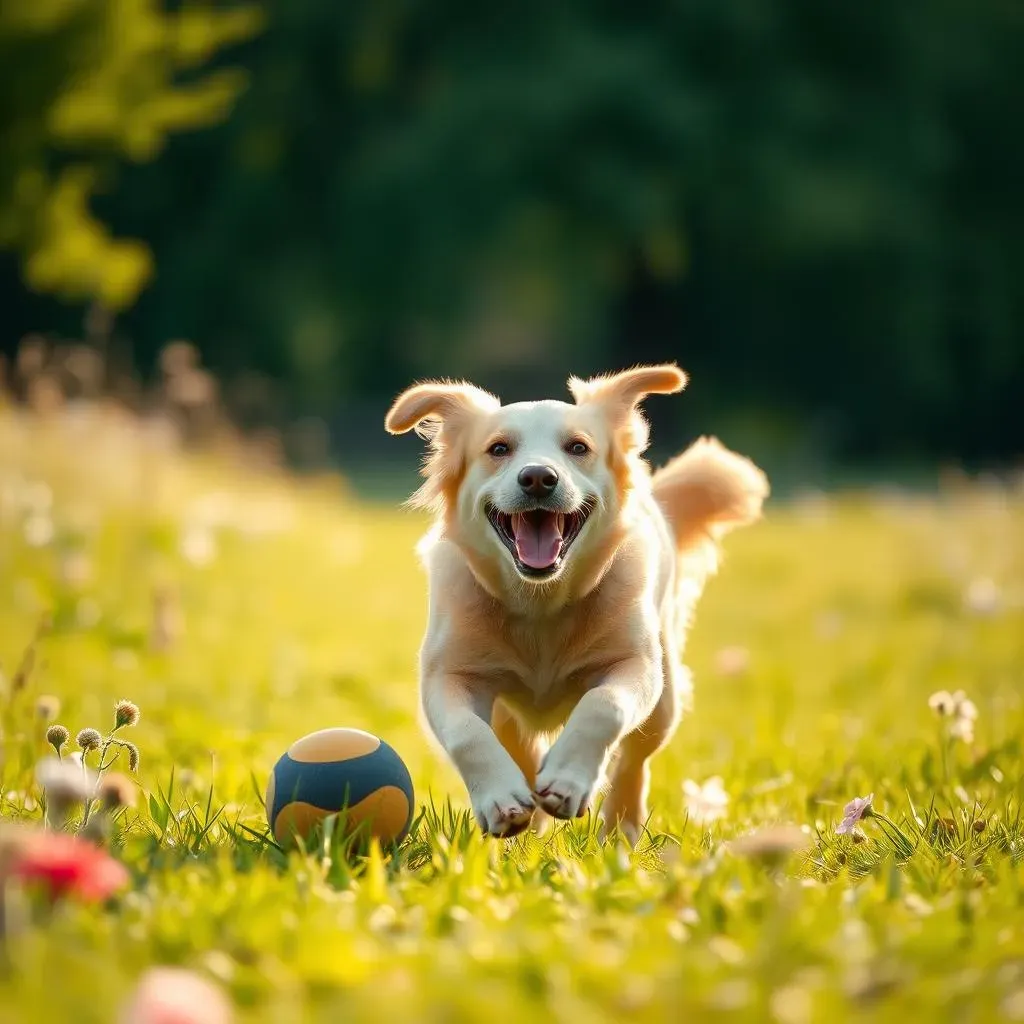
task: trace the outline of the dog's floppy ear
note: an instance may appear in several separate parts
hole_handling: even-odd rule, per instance
[[[598,403],[607,407],[610,414],[622,418],[628,415],[642,399],[651,394],[669,394],[681,391],[687,383],[687,375],[674,364],[662,364],[653,366],[640,366],[614,374],[596,377],[586,381],[573,377],[569,378],[568,386],[577,404]]]
[[[457,441],[460,426],[473,416],[496,411],[502,405],[496,396],[464,382],[430,381],[412,386],[398,396],[385,417],[385,429],[392,434],[401,434],[413,430],[430,445],[421,473],[427,480],[409,500],[409,505],[440,511],[449,506],[464,470],[464,455]]]
[[[429,381],[411,387],[398,396],[385,417],[385,429],[392,434],[402,434],[414,429],[423,438],[431,440],[436,437],[443,424],[475,413],[492,412],[500,407],[500,401],[494,396],[472,385],[463,382]]]
[[[688,380],[687,375],[673,363],[649,366],[638,366],[618,373],[595,377],[585,381],[574,377],[569,378],[568,386],[578,406],[595,405],[601,408],[615,431],[624,430],[625,435],[622,439],[626,447],[642,451],[647,445],[647,425],[638,408],[639,403],[650,394],[670,394],[682,391]]]

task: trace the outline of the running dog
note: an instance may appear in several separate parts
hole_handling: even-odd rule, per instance
[[[639,367],[589,380],[569,379],[572,403],[549,400],[502,405],[498,398],[468,383],[428,382],[412,386],[394,401],[384,424],[392,435],[414,430],[429,443],[424,482],[409,503],[434,512],[434,524],[418,547],[429,577],[429,618],[420,653],[420,700],[426,723],[464,780],[478,824],[486,834],[509,837],[525,829],[540,811],[565,820],[586,814],[602,784],[608,783],[601,810],[605,834],[616,828],[634,843],[648,818],[649,759],[669,740],[690,697],[691,681],[680,654],[705,581],[717,568],[720,539],[728,530],[757,520],[770,487],[761,469],[711,438],[702,438],[654,473],[642,456],[650,433],[639,404],[649,395],[679,393],[688,379],[675,364]]]

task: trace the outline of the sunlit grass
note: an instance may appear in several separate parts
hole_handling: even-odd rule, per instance
[[[54,694],[72,736],[85,725],[107,729],[114,702],[127,697],[141,706],[139,800],[120,820],[113,847],[133,872],[132,890],[106,909],[65,905],[47,926],[30,927],[12,946],[13,970],[0,981],[0,1021],[109,1021],[139,970],[152,963],[188,964],[229,988],[245,1021],[470,1020],[533,1014],[556,1020],[677,1019],[718,1013],[797,1024],[843,1016],[936,1019],[1024,1018],[1024,756],[1024,498],[994,486],[949,490],[927,500],[888,492],[769,505],[767,521],[730,539],[722,574],[710,584],[687,651],[696,679],[695,709],[654,767],[653,819],[637,851],[598,843],[591,819],[507,844],[483,840],[470,823],[460,782],[425,739],[417,722],[415,662],[425,611],[424,581],[412,550],[424,520],[393,508],[357,503],[337,481],[248,474],[213,456],[183,458],[158,430],[89,407],[43,423],[0,412],[0,654],[5,674],[2,814],[39,819],[33,764],[46,752],[36,699]],[[268,842],[260,797],[271,765],[292,739],[326,725],[354,725],[383,735],[407,760],[421,805],[414,832],[394,858],[350,859],[336,836],[304,855],[285,855]],[[949,736],[927,699],[941,690],[964,690],[978,708],[973,744]],[[718,820],[697,821],[682,786],[717,777],[727,797]],[[878,813],[845,837],[834,832],[849,799],[873,793]],[[729,840],[780,824],[804,830],[767,834],[734,850]],[[784,856],[771,837],[802,835],[808,849]]]

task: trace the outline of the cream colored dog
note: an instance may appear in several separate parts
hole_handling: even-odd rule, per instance
[[[660,365],[568,384],[576,403],[541,401],[502,405],[496,397],[466,383],[427,382],[401,393],[386,417],[386,429],[395,435],[414,429],[430,443],[424,484],[409,502],[435,511],[436,522],[419,547],[430,579],[428,624],[420,655],[421,703],[429,727],[461,773],[482,831],[508,837],[526,828],[538,809],[562,819],[584,815],[604,778],[610,783],[602,809],[604,831],[617,827],[634,842],[648,815],[649,759],[671,736],[690,693],[689,674],[680,662],[685,633],[708,574],[716,569],[718,540],[728,529],[757,519],[769,485],[760,469],[712,439],[702,439],[652,475],[642,456],[649,432],[637,405],[648,395],[679,392],[688,378],[675,365]]]

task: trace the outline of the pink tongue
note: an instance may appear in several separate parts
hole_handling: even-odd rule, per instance
[[[561,515],[550,513],[533,517],[527,514],[516,514],[512,516],[512,529],[515,540],[518,557],[522,563],[532,568],[543,569],[550,567],[557,559],[562,546],[562,536],[560,526]]]

